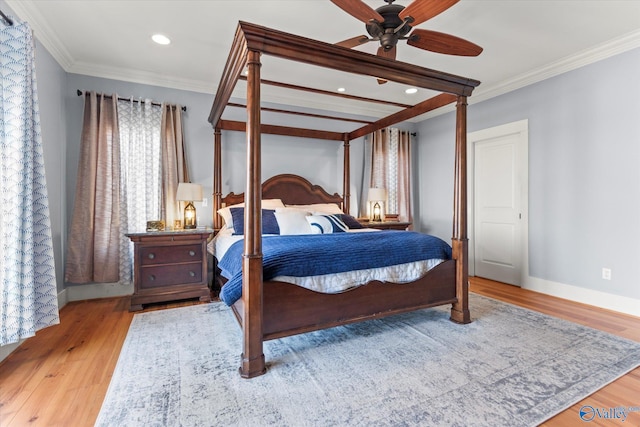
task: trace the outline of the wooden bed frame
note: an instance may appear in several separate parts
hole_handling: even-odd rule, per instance
[[[223,203],[230,204],[245,201],[245,226],[242,297],[232,308],[243,330],[243,349],[239,371],[242,377],[251,378],[267,372],[262,341],[438,305],[451,304],[451,320],[460,323],[471,322],[468,304],[468,247],[466,214],[466,99],[478,85],[478,81],[416,66],[246,23],[240,21],[209,117],[214,130],[214,177],[213,190],[214,228],[221,227],[221,220],[216,213]],[[261,199],[278,198],[289,204],[337,203],[349,214],[349,142],[376,131],[454,102],[456,106],[455,166],[452,259],[441,264],[417,281],[400,286],[386,283],[374,282],[340,294],[321,294],[290,284],[279,282],[263,282],[262,270]],[[434,97],[346,133],[267,125],[261,123],[260,84],[276,84],[260,80],[261,54],[280,58],[396,82],[441,92]],[[341,141],[344,147],[343,197],[332,195],[303,178],[292,175],[280,175],[261,184],[261,137],[262,133]],[[222,175],[221,152],[222,130],[247,132],[247,183],[244,195],[230,194],[223,199],[221,191]],[[241,75],[247,69],[247,123],[222,120],[222,114]],[[292,88],[317,92],[317,89],[288,86]]]

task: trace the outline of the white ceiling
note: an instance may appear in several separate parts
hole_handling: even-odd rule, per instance
[[[67,72],[215,94],[237,24],[241,20],[331,43],[366,33],[363,24],[327,0],[199,0],[107,0],[5,0],[20,18],[30,23],[36,36]],[[482,82],[469,101],[474,103],[624,51],[640,46],[640,0],[462,0],[448,10],[416,27],[444,32],[469,40],[483,47],[483,53],[477,57],[458,57],[427,52],[399,42],[397,60],[476,79]],[[378,85],[375,80],[264,58],[262,78],[333,91],[341,85],[351,94],[414,104],[428,97],[425,92],[407,96],[402,86],[394,84]],[[396,110],[385,106],[346,102],[342,99],[265,86],[262,91],[263,101],[356,113],[380,117]],[[149,39],[154,32],[170,36],[172,42],[169,46],[158,46]],[[374,54],[378,46],[374,41],[357,48]],[[375,8],[385,4],[382,0],[366,0],[367,5]],[[234,96],[243,97],[244,84],[239,84]],[[412,0],[397,0],[397,4],[407,6]]]

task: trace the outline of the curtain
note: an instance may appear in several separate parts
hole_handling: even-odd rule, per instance
[[[385,213],[398,215],[398,221],[412,222],[411,191],[411,154],[411,136],[409,132],[393,128],[385,128],[371,134],[371,165],[370,188],[385,188],[387,192],[387,200],[385,208]]]
[[[120,260],[119,267],[121,284],[131,283],[133,278],[132,265],[133,250],[132,243],[126,234],[133,232],[144,232],[146,228],[146,222],[152,220],[161,220],[162,169],[160,131],[162,116],[162,110],[158,105],[154,105],[150,100],[130,100],[118,100],[118,119],[120,135],[120,163],[121,167],[120,184],[120,191],[123,202],[121,206],[120,213],[122,220],[119,234],[120,238]]]
[[[120,229],[120,148],[117,115],[117,96],[98,95],[94,92],[90,92],[85,95],[84,117],[74,205],[69,235],[65,268],[65,281],[70,283],[115,282],[119,280],[120,241],[119,235]]]
[[[176,183],[188,178],[183,145],[181,107],[168,106],[169,113],[165,115],[165,108],[148,100],[120,99],[116,94],[106,95],[86,92],[84,118],[75,202],[68,244],[65,280],[71,283],[115,283],[128,284],[132,282],[132,244],[126,233],[145,231],[147,221],[165,219],[168,226],[177,214],[175,195]]]
[[[397,136],[397,212],[399,221],[409,222],[413,221],[412,215],[411,182],[411,136],[409,132],[398,130]]]
[[[174,220],[182,218],[179,202],[175,200],[178,184],[181,182],[190,182],[184,148],[184,140],[182,122],[182,107],[179,105],[162,104],[161,132],[162,181],[162,194],[161,217],[165,219],[167,227],[174,225]]]
[[[138,101],[131,99],[126,101],[118,100],[118,118],[120,134],[121,164],[121,193],[123,198],[126,215],[126,225],[123,230],[127,232],[142,232],[146,230],[146,221],[162,219],[160,206],[162,170],[160,134],[161,116],[161,108],[148,100],[142,100]]]
[[[2,179],[2,192],[0,198],[0,345],[10,344],[34,335],[37,330],[59,323],[54,257],[44,165],[35,70],[34,43],[31,30],[27,23],[19,23],[14,21],[14,25],[0,28],[0,175]]]
[[[370,186],[372,188],[387,188],[387,158],[389,151],[389,133],[387,129],[376,130],[372,135],[372,162]]]
[[[361,216],[370,216],[370,204],[368,198],[368,192],[369,188],[386,188],[386,155],[388,144],[388,134],[385,128],[374,132],[365,137],[363,176],[361,183],[362,188],[359,207]]]

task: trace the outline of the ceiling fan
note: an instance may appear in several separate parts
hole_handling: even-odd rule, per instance
[[[421,49],[444,54],[463,56],[478,56],[483,50],[480,46],[463,39],[444,33],[422,29],[413,29],[413,27],[434,17],[456,4],[460,0],[415,0],[406,7],[392,3],[396,0],[383,0],[388,3],[374,10],[361,0],[330,0],[343,10],[366,24],[366,29],[369,36],[363,35],[351,38],[338,43],[336,45],[352,48],[371,41],[379,41],[380,45],[376,55],[392,59],[396,59],[396,46],[399,40],[407,40],[407,44]]]

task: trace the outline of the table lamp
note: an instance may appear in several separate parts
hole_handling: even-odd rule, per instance
[[[186,183],[179,183],[176,195],[176,201],[186,201],[187,203],[184,210],[184,223],[183,225],[184,229],[194,229],[197,227],[196,214],[196,210],[193,204],[194,201],[202,201],[202,187],[200,184]]]
[[[368,199],[370,203],[374,203],[371,209],[371,220],[374,222],[378,222],[382,221],[383,215],[383,206],[387,196],[385,188],[370,188],[368,194]]]

